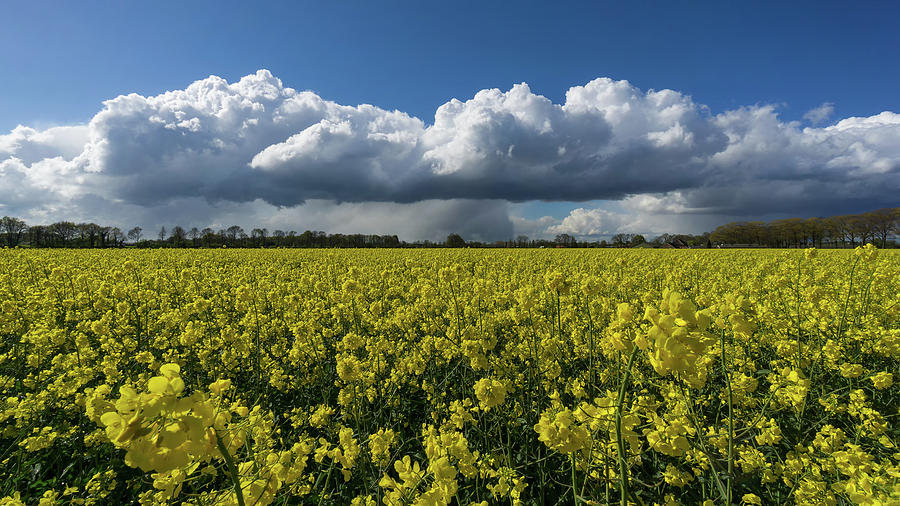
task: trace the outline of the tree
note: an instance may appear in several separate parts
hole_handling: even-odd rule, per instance
[[[205,227],[201,232],[202,242],[204,246],[209,247],[218,241],[218,237],[214,230],[209,227]]]
[[[105,226],[107,227],[99,227],[98,233],[100,240],[100,247],[105,247],[112,231],[112,227]]]
[[[893,208],[894,220],[893,225],[890,231],[894,234],[900,235],[900,208]]]
[[[127,236],[130,241],[134,243],[140,241],[142,234],[142,227],[136,226],[128,231]]]
[[[865,244],[871,241],[875,236],[876,232],[875,225],[868,215],[851,215],[849,220],[849,224],[853,235],[860,238],[860,244]]]
[[[574,237],[566,233],[562,233],[555,236],[555,243],[560,246],[568,247],[572,247],[576,245],[576,241]]]
[[[24,233],[28,228],[26,224],[23,220],[13,217],[5,216],[0,219],[0,229],[5,235],[7,246],[12,247],[18,245]]]
[[[183,227],[177,225],[172,229],[171,238],[172,242],[176,247],[180,247],[184,245],[187,233]]]
[[[188,235],[192,241],[192,245],[195,247],[197,246],[198,240],[201,236],[201,232],[200,231],[197,227],[192,227],[188,233]]]
[[[656,247],[660,247],[669,243],[671,239],[671,235],[667,233],[663,233],[650,241],[650,243]]]
[[[266,239],[268,233],[267,229],[263,228],[254,228],[251,232],[251,236],[253,239],[257,246],[264,247]]]
[[[110,228],[109,237],[112,242],[114,246],[121,246],[124,242],[125,238],[125,234],[117,227]]]
[[[230,241],[234,242],[241,236],[245,235],[244,231],[242,227],[236,225],[232,225],[226,229],[225,234]]]
[[[466,242],[460,235],[455,233],[448,234],[448,236],[445,243],[447,247],[456,248],[466,247]]]
[[[40,225],[33,225],[28,228],[28,243],[34,247],[43,247],[48,246],[47,241],[48,235],[48,227]]]
[[[611,238],[613,246],[618,247],[623,247],[631,243],[634,234],[618,233]]]
[[[644,244],[647,242],[643,235],[637,234],[632,237],[630,243],[631,246],[636,246]]]
[[[822,240],[825,233],[825,224],[823,219],[819,218],[810,218],[805,220],[804,227],[805,227],[804,231],[809,245],[815,247],[821,247]]]
[[[160,242],[165,241],[167,236],[167,232],[165,226],[164,227],[163,225],[158,234],[158,239]]]
[[[51,234],[57,240],[55,241],[58,245],[69,246],[70,241],[77,235],[77,226],[75,223],[67,221],[53,223],[49,226]]]
[[[93,248],[99,238],[101,226],[94,223],[81,223],[76,226],[77,230],[82,246]]]
[[[284,231],[279,229],[280,230],[275,230],[273,233],[273,237],[277,246],[284,246],[286,234]]]
[[[886,247],[888,237],[896,226],[898,219],[900,208],[896,209],[885,208],[877,210],[867,214],[874,230],[875,234],[880,240],[882,248]]]

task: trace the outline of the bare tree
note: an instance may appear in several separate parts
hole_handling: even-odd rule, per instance
[[[100,227],[98,231],[100,239],[100,246],[105,247],[109,239],[112,227]]]
[[[893,208],[894,221],[891,230],[891,232],[895,234],[900,235],[900,208]]]
[[[863,214],[861,215],[853,215],[849,217],[850,228],[855,236],[860,238],[860,244],[865,244],[872,241],[876,235],[876,231],[874,222],[869,214]]]
[[[898,218],[898,209],[884,208],[866,214],[874,232],[880,240],[882,248],[886,247],[888,237],[896,226]]]
[[[128,231],[127,236],[130,241],[134,243],[140,241],[142,234],[142,227],[136,226]]]
[[[113,245],[119,247],[124,243],[125,238],[125,234],[121,230],[121,229],[117,227],[113,227],[109,233],[109,239],[112,241]]]
[[[184,245],[187,233],[183,227],[177,225],[172,229],[171,236],[172,241],[176,246],[180,247]]]
[[[613,246],[619,247],[623,247],[631,243],[634,236],[634,234],[624,233],[618,233],[611,238]]]
[[[236,225],[232,225],[226,229],[226,237],[232,241],[236,241],[238,237],[246,235],[242,227]]]
[[[574,237],[565,233],[556,235],[554,242],[559,246],[570,247],[575,246],[577,241]]]
[[[161,242],[166,240],[167,236],[167,232],[165,226],[162,226],[158,234],[158,240]]]
[[[198,240],[201,236],[201,234],[200,230],[196,227],[192,227],[188,233],[188,235],[192,242],[192,245],[196,247],[198,242]]]
[[[265,242],[267,235],[267,229],[263,228],[254,228],[251,232],[251,236],[257,246],[265,247]]]
[[[203,245],[208,247],[212,245],[217,239],[215,231],[209,227],[205,227],[201,232]]]

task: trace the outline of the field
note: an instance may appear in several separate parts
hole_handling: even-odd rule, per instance
[[[867,247],[854,250],[188,250],[0,250],[0,498],[0,504],[450,504],[802,504],[900,504],[900,390],[900,253]]]

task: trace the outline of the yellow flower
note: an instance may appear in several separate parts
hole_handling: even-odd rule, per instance
[[[504,402],[507,392],[506,386],[501,381],[489,378],[482,378],[475,383],[474,390],[481,406],[486,412],[492,408],[500,405]]]
[[[893,377],[891,373],[886,372],[882,371],[870,377],[870,378],[874,385],[874,387],[880,390],[886,389],[891,387],[893,383]]]
[[[543,442],[549,447],[561,453],[567,454],[587,447],[590,443],[590,435],[587,429],[575,422],[575,418],[569,409],[564,409],[552,415],[546,410],[541,416],[539,421],[533,429],[539,434],[539,440]]]
[[[391,448],[396,444],[397,438],[396,433],[390,429],[379,429],[377,433],[371,435],[369,443],[372,462],[385,467],[389,461]]]
[[[858,364],[844,363],[839,367],[841,375],[846,378],[856,378],[862,375],[864,371],[863,365]]]
[[[762,501],[760,497],[755,494],[751,493],[743,494],[741,501],[741,505],[762,505]]]
[[[693,477],[689,473],[680,471],[679,469],[671,464],[667,464],[666,468],[663,474],[665,482],[678,488],[682,488],[693,480]]]
[[[868,243],[864,246],[860,246],[856,248],[854,252],[856,256],[862,258],[867,262],[871,262],[877,259],[878,255],[878,250],[872,243]]]
[[[151,378],[148,382],[148,390],[152,393],[160,395],[178,396],[183,390],[185,385],[180,376],[180,367],[176,364],[166,364],[160,367],[160,372],[163,376],[158,376]]]

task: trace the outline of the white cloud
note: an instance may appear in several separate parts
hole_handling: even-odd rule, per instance
[[[41,131],[25,126],[19,125],[8,134],[0,136],[0,160],[7,157],[15,157],[28,164],[36,162],[46,158],[61,157],[69,161],[82,152],[88,139],[89,129],[87,125],[64,126],[51,128]]]
[[[266,216],[322,216],[321,208],[342,218],[328,224],[336,231],[343,222],[374,230],[378,220],[421,233],[432,229],[510,234],[521,230],[565,231],[586,236],[640,226],[651,228],[672,223],[664,216],[693,216],[695,220],[778,213],[827,214],[895,205],[900,178],[900,115],[890,112],[862,118],[847,118],[822,128],[781,121],[773,105],[743,107],[714,115],[687,95],[671,90],[643,91],[626,82],[602,78],[568,90],[564,104],[556,104],[520,83],[507,91],[482,89],[467,101],[451,100],[438,108],[433,126],[400,111],[389,111],[369,105],[344,106],[287,86],[264,69],[232,84],[213,76],[156,96],[124,95],[108,100],[88,124],[38,130],[23,125],[0,137],[0,203],[4,213],[53,219],[133,216],[148,222],[178,212],[199,214],[211,221],[247,204],[262,210],[252,216],[263,221]],[[622,198],[622,213],[579,208],[560,221],[510,219],[506,201],[576,201]],[[811,124],[823,123],[834,111],[827,102],[806,115]],[[414,217],[429,224],[418,229]],[[330,205],[302,203],[327,200]]]
[[[625,81],[598,79],[568,91],[565,104],[558,105],[532,91],[524,82],[504,93],[499,90],[482,90],[465,103],[454,99],[438,109],[434,124],[426,130],[424,159],[435,176],[431,185],[426,184],[418,190],[437,192],[436,196],[449,196],[459,193],[521,201],[534,199],[555,200],[580,200],[622,197],[632,192],[658,191],[694,184],[696,180],[695,157],[710,154],[725,144],[725,138],[709,124],[701,107],[695,105],[689,97],[670,90],[642,92]]]
[[[834,104],[830,102],[825,102],[819,106],[809,110],[804,114],[803,118],[815,126],[824,122],[829,118],[830,118],[834,111]]]
[[[576,208],[556,224],[547,228],[547,234],[565,233],[582,238],[595,240],[610,237],[618,233],[639,233],[649,239],[664,233],[682,233],[697,234],[710,230],[729,219],[719,214],[710,214],[698,209],[685,209],[683,199],[677,194],[660,196],[641,195],[627,198],[621,201],[620,210],[613,210],[598,208]]]
[[[552,234],[551,230],[554,226],[559,224],[561,220],[555,218],[551,216],[545,216],[535,219],[530,219],[515,215],[511,215],[510,219],[513,225],[513,229],[516,236],[523,235],[533,239],[544,238],[550,237]]]
[[[420,154],[419,143],[424,130],[423,122],[400,112],[390,112],[368,105],[362,105],[356,108],[340,107],[318,122],[283,141],[269,146],[253,156],[249,167],[259,170],[254,179],[258,182],[268,180],[272,187],[260,186],[260,196],[276,203],[294,204],[306,198],[338,198],[355,201],[391,201],[397,187],[402,187],[417,177]],[[288,195],[278,195],[281,188],[289,189]]]
[[[609,236],[623,231],[623,227],[632,217],[602,209],[594,209],[576,208],[566,217],[559,224],[549,227],[548,231],[555,234],[565,233],[578,236]]]

